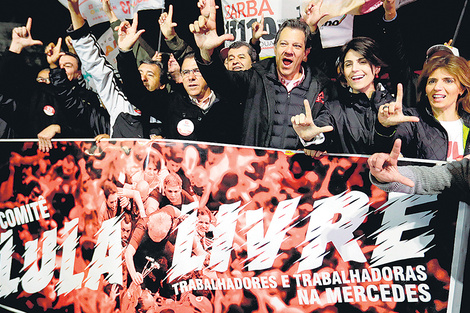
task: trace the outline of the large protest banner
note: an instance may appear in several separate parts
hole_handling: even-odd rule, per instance
[[[9,312],[116,312],[134,312],[146,309],[153,312],[459,312],[462,278],[466,243],[462,242],[457,215],[462,206],[455,198],[445,194],[432,196],[388,195],[369,182],[366,157],[326,155],[318,160],[293,152],[175,141],[140,141],[118,140],[97,143],[84,141],[54,142],[54,148],[48,153],[38,152],[36,142],[1,142],[0,157],[0,309]],[[131,282],[143,279],[142,286]]]

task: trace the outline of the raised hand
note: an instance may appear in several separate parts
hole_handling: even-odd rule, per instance
[[[145,30],[137,30],[138,22],[138,14],[135,12],[133,20],[131,25],[128,21],[124,21],[115,29],[118,30],[118,45],[121,50],[126,51],[131,50],[134,45],[141,35]]]
[[[260,39],[263,35],[265,35],[269,34],[269,32],[264,30],[264,15],[262,15],[261,18],[260,22],[257,21],[253,23],[251,27],[252,29],[252,37],[251,42],[254,44],[256,44]]]
[[[111,5],[110,0],[102,0],[102,8],[111,23],[118,20],[118,19],[113,10]]]
[[[306,7],[302,16],[303,20],[308,24],[312,32],[316,31],[318,27],[318,22],[324,17],[330,13],[322,12],[321,13],[321,8],[322,6],[323,0],[318,1],[316,4],[317,0],[313,0],[309,2],[309,3]]]
[[[197,6],[200,10],[200,15],[202,15],[206,17],[209,17],[210,11],[210,7],[214,5],[217,10],[219,7],[215,5],[215,1],[213,0],[199,0],[197,4]]]
[[[46,59],[51,69],[52,68],[57,68],[59,65],[59,60],[61,56],[65,54],[65,53],[61,51],[62,38],[60,36],[56,44],[52,42],[47,45],[45,49]]]
[[[388,127],[397,125],[401,123],[408,122],[419,122],[419,118],[415,116],[405,116],[403,113],[403,107],[402,103],[403,95],[403,88],[402,84],[397,84],[397,96],[395,102],[388,103],[379,107],[378,116],[379,121],[384,127]]]
[[[174,28],[177,26],[177,23],[174,23],[172,19],[173,17],[173,7],[171,4],[169,7],[168,14],[167,12],[163,12],[160,16],[158,21],[160,26],[161,31],[163,35],[166,39],[170,40],[176,36],[176,33]]]
[[[414,187],[414,182],[410,179],[404,176],[399,173],[397,164],[400,153],[401,145],[401,140],[397,139],[394,144],[394,145],[390,154],[384,153],[376,153],[369,157],[368,162],[370,169],[371,174],[380,182],[383,183],[397,182],[405,185],[410,187]]]
[[[42,45],[43,43],[38,40],[34,40],[31,35],[32,18],[28,18],[26,25],[21,27],[17,27],[13,29],[12,34],[12,39],[9,50],[14,53],[20,54],[24,48],[36,45]]]
[[[227,40],[234,40],[234,36],[230,34],[225,34],[221,36],[218,36],[216,28],[216,8],[214,0],[205,0],[209,2],[209,16],[200,15],[197,21],[189,25],[189,29],[194,35],[195,41],[201,52],[201,56],[205,61],[210,62],[213,50]]]
[[[291,122],[295,131],[300,138],[307,142],[312,140],[315,137],[321,133],[328,132],[332,131],[334,127],[330,126],[319,127],[314,124],[311,112],[309,101],[306,98],[304,101],[305,112],[291,117]]]

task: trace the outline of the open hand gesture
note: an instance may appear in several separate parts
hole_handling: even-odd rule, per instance
[[[388,127],[397,125],[401,123],[408,122],[419,122],[419,118],[415,116],[405,116],[403,113],[403,107],[402,103],[403,95],[403,88],[402,84],[397,84],[397,94],[396,101],[379,106],[378,117],[379,122],[385,127]]]
[[[294,129],[300,138],[307,142],[312,140],[315,137],[321,133],[328,132],[332,131],[334,127],[330,126],[319,127],[314,124],[311,112],[309,101],[306,98],[304,101],[305,112],[291,117],[291,121]]]
[[[131,50],[134,45],[141,35],[146,30],[137,30],[138,22],[138,14],[135,12],[133,20],[131,25],[128,21],[124,21],[117,27],[118,33],[118,45],[121,50],[126,51]]]
[[[382,183],[397,182],[405,185],[410,187],[414,187],[414,182],[410,179],[400,174],[398,170],[397,163],[398,158],[400,154],[401,144],[401,139],[397,139],[394,144],[394,145],[390,154],[384,153],[376,153],[369,157],[368,162],[370,168],[370,172],[378,181]]]
[[[15,53],[20,53],[24,48],[36,45],[42,45],[43,43],[38,40],[34,40],[31,35],[32,18],[28,18],[26,25],[21,27],[17,27],[13,29],[12,34],[12,41],[9,50]]]

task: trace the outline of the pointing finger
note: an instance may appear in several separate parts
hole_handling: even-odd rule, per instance
[[[309,101],[306,99],[304,99],[304,101],[305,115],[307,120],[313,120],[312,117]]]
[[[168,16],[169,19],[172,20],[173,12],[173,6],[171,5],[169,5]]]
[[[138,12],[134,13],[132,25],[131,27],[135,30],[137,29],[138,23],[138,13],[136,13]]]
[[[398,85],[397,83],[397,93],[396,102],[402,104],[403,96],[403,86],[400,82]]]
[[[28,32],[30,32],[32,25],[32,19],[33,18],[29,17],[26,24],[26,28]]]
[[[60,50],[60,48],[62,44],[62,39],[63,38],[59,37],[56,44],[56,47],[59,47],[58,49]]]
[[[401,139],[396,139],[393,146],[391,153],[390,152],[390,157],[392,165],[396,165],[397,163],[398,158],[400,154],[401,146]]]

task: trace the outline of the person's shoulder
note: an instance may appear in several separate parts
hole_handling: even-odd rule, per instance
[[[182,199],[183,204],[189,204],[193,202],[194,202],[194,200],[192,196],[187,191],[183,189],[182,192]]]
[[[170,204],[168,204],[156,211],[157,212],[161,213],[162,212],[168,214],[173,220],[173,218],[177,218],[181,216],[181,211],[177,208],[174,206]]]
[[[272,67],[274,63],[275,66],[276,59],[275,61],[275,57],[268,57],[266,58],[265,58],[252,64],[252,69],[257,72],[264,73],[269,72]]]
[[[461,109],[460,111],[459,109],[459,114],[462,119],[465,126],[470,127],[470,113],[466,112],[465,110]]]
[[[150,192],[149,197],[151,197],[157,200],[158,201],[160,201],[163,196],[162,193],[160,193],[157,189],[156,187],[155,189],[154,189]]]

